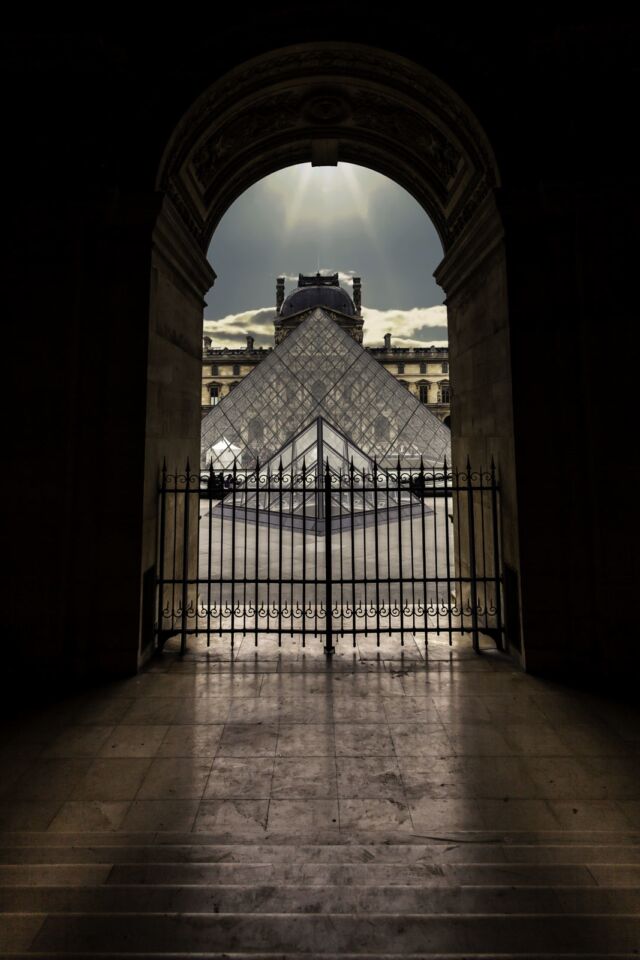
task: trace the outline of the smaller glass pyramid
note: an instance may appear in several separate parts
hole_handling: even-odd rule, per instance
[[[406,488],[402,488],[401,473],[381,468],[341,433],[321,418],[317,418],[264,464],[256,463],[253,469],[238,469],[237,463],[222,485],[227,492],[221,502],[212,509],[212,517],[277,526],[281,529],[301,529],[323,534],[327,517],[331,517],[331,529],[354,528],[378,522],[393,522],[404,516],[423,515],[433,512],[413,494],[406,475]]]

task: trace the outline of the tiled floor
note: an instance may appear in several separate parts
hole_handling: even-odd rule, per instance
[[[232,830],[236,836],[257,837],[281,830],[366,831],[519,830],[640,829],[640,715],[628,706],[525,676],[497,652],[472,656],[464,646],[431,645],[428,660],[410,637],[402,650],[397,638],[383,638],[379,656],[369,640],[354,652],[348,644],[329,666],[319,648],[303,653],[298,645],[286,638],[280,651],[269,637],[256,650],[252,640],[244,640],[230,662],[226,649],[209,652],[195,640],[186,659],[168,653],[140,676],[10,718],[4,727],[1,748],[0,827],[6,830]]]
[[[308,885],[326,891],[313,902],[318,913],[375,911],[375,897],[392,886],[409,892],[390,894],[379,913],[421,913],[408,890],[418,883],[447,884],[459,905],[478,885],[505,890],[535,887],[534,901],[519,901],[521,914],[571,914],[577,908],[558,902],[558,890],[597,887],[629,897],[624,914],[638,916],[640,876],[640,712],[626,704],[524,675],[505,657],[489,649],[478,658],[465,645],[430,644],[428,658],[411,637],[402,651],[397,638],[383,639],[379,652],[368,638],[355,650],[346,645],[328,665],[320,649],[303,651],[292,641],[240,644],[230,661],[226,648],[208,651],[196,640],[184,660],[169,651],[141,675],[7,717],[0,742],[0,830],[2,834],[0,953],[32,948],[52,956],[59,947],[55,923],[57,888],[68,890],[63,912],[104,912],[104,905],[87,907],[89,891],[105,890],[115,914],[127,909],[111,886],[172,884],[180,911],[196,909],[178,894],[185,883],[235,896],[255,897],[255,884],[269,883],[280,913],[287,907],[286,885],[300,887],[294,912],[313,912],[303,893]],[[366,908],[351,891],[338,910],[332,885],[370,888]],[[180,951],[202,949],[204,932],[194,928],[192,941],[180,941]],[[78,954],[92,953],[88,938],[78,934]],[[619,936],[625,952],[639,930]],[[610,911],[612,896],[590,909]],[[160,844],[167,862],[152,863]],[[168,908],[157,889],[150,901]],[[545,887],[554,907],[541,905]],[[391,865],[386,860],[395,849],[402,851]],[[549,949],[560,957],[561,938]],[[349,848],[353,864],[340,852]]]

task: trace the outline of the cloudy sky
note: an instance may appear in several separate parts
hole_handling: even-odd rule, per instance
[[[390,331],[397,346],[447,343],[446,307],[442,305],[443,294],[431,275],[442,258],[442,248],[435,230],[424,211],[406,191],[387,178],[365,168],[349,164],[316,168],[306,164],[286,168],[256,183],[231,206],[217,227],[208,256],[218,276],[205,308],[205,331],[221,346],[243,343],[246,333],[252,333],[258,345],[272,345],[276,276],[286,276],[286,293],[296,286],[298,273],[339,272],[341,283],[350,291],[352,275],[361,276],[365,343],[379,345],[385,333]]]

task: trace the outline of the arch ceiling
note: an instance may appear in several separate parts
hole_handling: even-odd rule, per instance
[[[500,182],[490,143],[468,108],[450,88],[415,63],[379,49],[344,43],[313,43],[280,49],[246,62],[221,78],[197,100],[180,122],[165,152],[157,183],[158,189],[167,193],[204,251],[216,226],[230,204],[254,182],[276,170],[296,163],[345,161],[369,167],[397,181],[423,206],[438,230],[445,252],[460,234],[485,196]]]

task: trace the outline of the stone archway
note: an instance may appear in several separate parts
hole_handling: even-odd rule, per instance
[[[188,456],[197,464],[200,423],[200,355],[202,300],[215,278],[206,260],[206,251],[217,223],[232,202],[255,181],[284,166],[305,161],[324,166],[346,161],[365,165],[397,181],[423,206],[439,233],[446,254],[435,276],[448,297],[451,374],[455,392],[453,455],[458,464],[469,458],[479,467],[495,456],[502,482],[504,560],[511,571],[519,570],[505,258],[502,229],[494,198],[500,177],[489,141],[469,109],[451,89],[417,64],[379,49],[344,43],[317,43],[280,49],[242,64],[216,82],[192,105],[171,136],[160,166],[156,187],[163,198],[153,243],[146,453],[144,571],[154,566],[154,482],[163,455],[179,464]],[[511,630],[511,647],[520,647],[519,630]],[[168,365],[174,373],[167,381]]]

